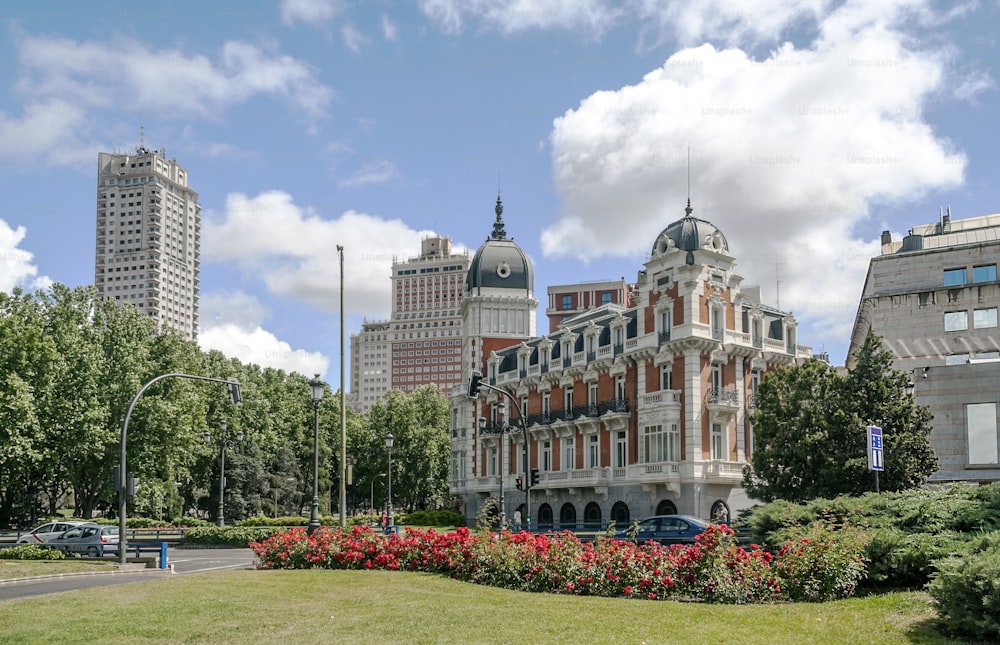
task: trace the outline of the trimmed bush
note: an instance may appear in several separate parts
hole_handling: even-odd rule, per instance
[[[928,592],[937,602],[945,630],[959,636],[990,642],[1000,642],[1000,535],[983,540],[984,549],[959,557],[946,558],[938,562],[938,571],[928,587]]]
[[[62,560],[67,558],[67,553],[50,547],[34,544],[18,544],[18,545],[0,550],[0,559],[15,560]]]
[[[466,519],[464,514],[448,510],[423,510],[407,514],[396,523],[417,526],[450,527],[460,527],[466,525]]]
[[[221,527],[211,525],[192,528],[185,533],[182,543],[189,544],[248,547],[251,543],[265,540],[274,533],[275,529],[264,527],[255,527],[227,526]]]

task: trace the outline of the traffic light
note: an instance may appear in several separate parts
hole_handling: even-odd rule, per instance
[[[539,484],[539,470],[534,468],[530,470],[530,486],[533,487]]]
[[[482,373],[473,370],[469,386],[468,395],[469,399],[475,399],[478,397],[480,388],[480,383],[482,379]]]
[[[241,385],[236,378],[229,378],[227,381],[227,385],[229,392],[230,399],[233,404],[238,404],[242,403]]]
[[[523,481],[521,477],[517,477],[515,481],[516,483],[516,489],[518,490],[522,490],[523,486]]]

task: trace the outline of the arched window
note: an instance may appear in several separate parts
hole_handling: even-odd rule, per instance
[[[619,501],[612,506],[611,513],[611,518],[619,529],[627,528],[630,521],[630,516],[629,507],[623,502]]]
[[[553,514],[551,506],[547,503],[543,503],[538,510],[538,528],[544,530],[553,528]]]
[[[572,503],[564,503],[560,510],[560,529],[576,529],[576,510]]]
[[[677,514],[677,507],[672,501],[668,500],[661,500],[657,506],[656,515],[672,515]]]
[[[601,523],[602,519],[600,506],[595,502],[589,502],[584,509],[584,518],[585,528],[590,529],[597,529],[601,528]]]

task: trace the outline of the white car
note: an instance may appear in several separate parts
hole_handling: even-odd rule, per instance
[[[46,544],[53,540],[64,532],[83,523],[76,521],[57,521],[47,523],[37,527],[29,532],[19,536],[16,542],[20,544],[28,543],[33,544]]]

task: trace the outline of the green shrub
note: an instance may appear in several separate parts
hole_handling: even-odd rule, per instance
[[[774,561],[774,569],[778,579],[782,596],[794,601],[807,602],[821,602],[850,597],[865,576],[866,565],[863,551],[868,540],[863,531],[846,527],[831,528],[815,525],[802,532],[798,539],[784,543]]]
[[[252,542],[257,542],[265,540],[276,530],[268,527],[253,527],[231,526],[220,527],[209,524],[209,526],[193,527],[184,534],[183,543],[188,544],[211,545],[246,547]]]
[[[912,533],[893,528],[881,528],[870,532],[870,538],[866,551],[868,562],[868,582],[875,585],[886,585],[896,587],[923,587],[929,580],[936,568],[935,561],[941,558],[950,556],[962,550],[968,539],[961,534],[953,531],[938,533]]]
[[[423,510],[407,514],[396,523],[414,526],[447,527],[454,527],[465,526],[466,523],[464,514],[448,510]]]
[[[1000,538],[992,537],[984,542],[992,544],[982,550],[961,556],[946,558],[938,562],[938,571],[928,587],[929,594],[935,599],[946,630],[956,635],[988,642],[1000,642]]]
[[[15,560],[62,560],[68,558],[65,552],[46,546],[34,544],[18,544],[18,545],[0,550],[0,559]]]

